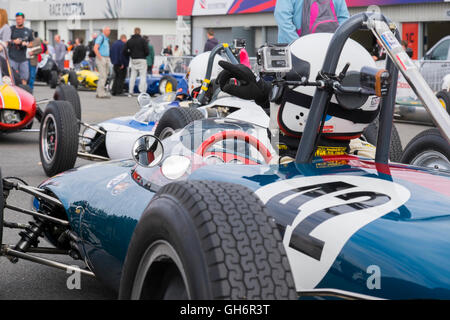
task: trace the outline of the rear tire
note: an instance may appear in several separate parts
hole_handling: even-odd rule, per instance
[[[160,81],[159,86],[159,91],[161,95],[171,92],[176,92],[178,86],[178,82],[174,77],[170,76],[163,76]]]
[[[237,299],[259,300],[264,299],[296,299],[297,295],[290,267],[280,234],[273,220],[268,215],[263,204],[250,190],[242,186],[212,181],[191,181],[173,183],[163,187],[151,201],[137,225],[130,243],[122,274],[119,295],[119,299],[190,299],[194,300]]]
[[[442,105],[450,115],[450,92],[442,90],[436,94],[436,96],[439,100]]]
[[[185,127],[192,122],[196,120],[204,119],[203,115],[200,111],[195,108],[174,107],[169,109],[164,113],[159,122],[155,131],[155,136],[162,140],[167,137],[172,135],[175,131],[181,129]]]
[[[73,86],[69,85],[62,84],[57,87],[55,92],[54,95],[54,100],[59,101],[65,101],[69,102],[72,106],[74,111],[77,118],[77,119],[81,121],[81,103],[79,95],[77,91]]]
[[[68,77],[68,83],[76,89],[78,89],[79,83],[77,73],[73,71],[70,71]]]
[[[405,149],[401,162],[403,163],[421,167],[425,167],[439,170],[441,169],[446,170],[450,170],[450,144],[443,138],[438,129],[434,128],[422,132],[412,139]]]
[[[50,73],[49,83],[50,87],[50,88],[55,89],[57,87],[58,83],[58,75],[57,71],[52,70]]]
[[[390,148],[389,157],[391,161],[396,162],[400,162],[403,154],[403,149],[398,131],[394,123],[393,126],[391,136]],[[364,130],[363,135],[364,139],[369,143],[377,147],[378,134],[379,124],[379,120],[378,118],[373,122]]]
[[[47,106],[44,113],[40,128],[40,139],[39,137],[40,156],[43,168],[47,176],[53,176],[57,174],[73,168],[77,159],[78,147],[78,129],[76,116],[70,103],[66,101],[52,101]]]

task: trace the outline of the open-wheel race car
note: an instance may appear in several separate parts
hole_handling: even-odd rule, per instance
[[[388,162],[398,70],[404,75],[432,116],[446,140],[450,142],[450,118],[398,43],[399,33],[384,16],[374,13],[359,13],[342,24],[331,39],[321,73],[323,83],[309,83],[304,80],[277,80],[274,86],[310,85],[316,87],[306,126],[295,158],[280,159],[266,128],[241,120],[219,118],[199,120],[161,141],[152,135],[140,137],[132,147],[133,160],[122,160],[87,166],[48,179],[35,189],[11,178],[0,180],[0,228],[22,228],[20,242],[14,245],[3,244],[0,253],[14,263],[23,259],[66,270],[71,267],[43,257],[37,254],[63,253],[84,261],[88,269],[78,270],[84,275],[94,276],[117,291],[121,299],[289,299],[324,296],[351,299],[450,299],[450,246],[448,210],[450,203],[450,173]],[[384,92],[380,110],[376,160],[347,155],[315,157],[317,138],[322,134],[327,104],[333,94],[345,93],[351,101],[361,95],[370,95],[382,87]],[[364,78],[364,86],[348,85],[337,73],[338,60],[345,43],[353,31],[369,28],[385,46],[390,59],[386,69]],[[7,203],[12,191],[25,191],[35,197],[32,210],[15,207]],[[4,209],[31,215],[34,219],[27,227],[3,220]],[[46,237],[56,248],[38,247],[40,237]]]
[[[6,47],[4,43],[0,43],[0,124],[0,134],[11,133],[19,131],[35,131],[31,129],[35,120],[42,121],[46,108],[41,108],[42,105],[57,105],[61,108],[67,108],[76,115],[77,119],[81,119],[81,113],[80,100],[76,91],[69,86],[58,86],[53,97],[54,101],[47,99],[36,101],[29,87],[20,83],[20,79],[12,69],[10,65]]]

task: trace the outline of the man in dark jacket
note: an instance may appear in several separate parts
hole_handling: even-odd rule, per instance
[[[135,28],[135,34],[127,42],[125,46],[124,51],[125,56],[130,57],[130,64],[131,72],[129,86],[129,96],[132,96],[134,92],[134,88],[137,75],[139,73],[140,80],[139,87],[139,92],[143,93],[147,91],[147,62],[146,58],[149,54],[149,48],[144,38],[140,34],[142,29],[138,28]]]
[[[73,64],[76,70],[80,69],[80,65],[86,58],[87,48],[83,45],[84,40],[79,38],[78,37],[75,41],[75,47],[73,51],[73,56],[72,58]]]
[[[113,64],[114,72],[115,76],[111,92],[112,96],[120,95],[123,93],[123,89],[129,63],[129,58],[124,55],[124,48],[127,41],[126,35],[121,35],[119,40],[114,43],[111,48],[111,63]]]
[[[214,35],[214,31],[211,29],[209,29],[207,33],[208,40],[207,41],[204,48],[204,52],[211,51],[218,45],[218,41],[215,37]]]

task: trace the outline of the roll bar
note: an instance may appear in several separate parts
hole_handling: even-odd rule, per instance
[[[216,55],[224,53],[227,57],[230,63],[235,64],[239,63],[227,43],[223,43],[218,45],[211,51],[208,62],[206,75],[204,80],[200,91],[196,102],[202,104],[203,104],[203,100],[207,90],[208,90],[211,80],[212,72]]]
[[[389,57],[386,68],[392,77],[388,95],[382,99],[376,158],[376,162],[387,164],[389,157],[389,150],[398,77],[398,71],[401,71],[404,76],[431,115],[442,134],[450,142],[450,118],[446,111],[441,107],[439,102],[421,75],[418,69],[404,52],[399,44],[400,36],[394,24],[381,14],[365,12],[354,15],[339,27],[333,36],[329,45],[321,73],[326,74],[334,74],[345,43],[352,33],[358,30],[370,30],[382,44]],[[310,163],[313,158],[319,131],[322,120],[327,111],[327,107],[333,93],[323,88],[317,87],[311,106],[307,123],[297,152],[296,163]]]

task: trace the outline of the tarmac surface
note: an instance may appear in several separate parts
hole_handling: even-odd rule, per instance
[[[15,300],[27,299],[76,300],[116,299],[117,294],[95,279],[85,276],[81,277],[81,289],[70,290],[67,285],[70,275],[63,271],[21,260],[17,264],[13,264],[4,257],[0,257],[0,300],[8,299]],[[39,133],[22,133],[0,135],[0,165],[3,176],[15,176],[24,179],[28,184],[36,186],[47,178],[41,166],[38,145]],[[88,123],[100,122],[111,118],[133,114],[138,111],[137,98],[115,97],[111,99],[96,99],[95,92],[80,91],[82,106],[82,120]],[[431,127],[400,123],[396,123],[397,127],[401,136],[403,147],[418,133]],[[8,200],[9,204],[19,206],[27,209],[31,208],[31,196],[26,196],[21,192],[15,192]],[[28,216],[15,213],[5,209],[5,220],[22,223],[26,223],[30,220]],[[51,98],[55,90],[42,86],[36,86],[35,91],[36,100]],[[19,241],[18,231],[5,229],[3,242],[9,244],[15,244]],[[61,256],[51,256],[50,258],[67,264],[74,265],[72,258]],[[90,162],[83,160],[78,160],[76,167]],[[32,129],[39,129],[39,124],[36,120]],[[40,245],[45,246],[50,245],[42,239]],[[83,266],[82,262],[76,264]]]

